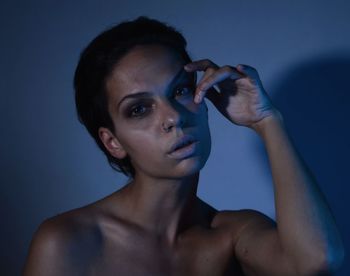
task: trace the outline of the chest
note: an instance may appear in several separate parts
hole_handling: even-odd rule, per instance
[[[187,236],[182,239],[173,247],[165,246],[161,243],[143,236],[124,237],[124,240],[106,240],[101,249],[100,254],[89,263],[86,274],[91,275],[136,275],[148,276],[165,275],[169,276],[176,275],[196,275],[200,276],[231,275],[243,275],[238,264],[233,255],[233,250],[229,240],[223,234],[207,231],[201,231]]]

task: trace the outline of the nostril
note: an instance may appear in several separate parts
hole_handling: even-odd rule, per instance
[[[165,119],[164,117],[163,122],[161,126],[162,128],[165,132],[169,132],[173,127],[178,128],[183,128],[185,121],[182,115],[182,114],[175,112],[177,113],[169,114]]]
[[[162,128],[165,132],[169,132],[173,126],[172,124],[168,124],[164,123],[162,124]]]

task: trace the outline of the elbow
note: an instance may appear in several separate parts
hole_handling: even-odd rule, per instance
[[[333,273],[337,271],[341,266],[344,260],[345,252],[344,253],[344,248],[345,247],[341,246],[337,248],[328,253],[324,259],[324,265],[323,269],[327,272],[329,273]]]
[[[304,264],[304,269],[300,269],[302,270],[300,274],[301,275],[313,276],[322,275],[332,275],[339,269],[343,262],[345,253],[344,250],[343,246],[341,246],[337,248],[324,253],[319,255],[317,258],[313,258],[313,261],[309,260],[304,260],[307,261],[307,265]]]

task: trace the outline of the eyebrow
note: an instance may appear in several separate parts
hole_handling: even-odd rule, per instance
[[[146,91],[140,91],[126,96],[121,99],[118,104],[117,106],[118,110],[122,102],[128,99],[141,98],[145,97],[149,97],[151,93]],[[173,78],[168,86],[169,87],[173,86],[175,82],[187,75],[190,72],[185,71],[184,68],[181,68]],[[184,74],[185,73],[187,74]]]

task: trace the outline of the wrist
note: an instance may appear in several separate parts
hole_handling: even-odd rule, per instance
[[[255,123],[250,127],[261,136],[263,136],[267,129],[270,125],[279,124],[283,124],[283,119],[282,115],[277,109],[273,109],[268,115],[259,121]]]

